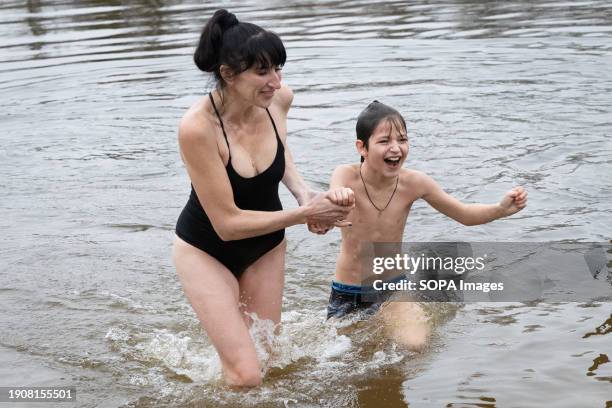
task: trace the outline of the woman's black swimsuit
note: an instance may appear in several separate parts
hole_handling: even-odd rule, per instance
[[[244,239],[229,241],[223,241],[215,231],[210,220],[202,206],[192,185],[189,200],[179,216],[176,226],[176,234],[184,241],[214,257],[231,271],[238,278],[245,269],[266,253],[281,243],[284,238],[284,229],[263,235]],[[275,132],[277,144],[276,155],[270,167],[254,177],[246,178],[239,175],[232,166],[230,153],[226,169],[233,193],[236,206],[243,210],[264,211],[278,211],[283,209],[278,194],[278,186],[284,175],[285,166],[284,147],[281,141],[274,121],[269,111],[266,109]],[[210,99],[218,119],[229,150],[229,144],[222,120],[211,94]]]

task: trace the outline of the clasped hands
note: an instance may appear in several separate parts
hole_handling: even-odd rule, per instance
[[[355,207],[355,198],[353,190],[347,187],[343,187],[320,193],[312,193],[308,204],[311,208],[311,213],[307,218],[307,225],[310,232],[318,234],[324,234],[334,227],[350,227],[352,223],[346,219],[351,210]]]

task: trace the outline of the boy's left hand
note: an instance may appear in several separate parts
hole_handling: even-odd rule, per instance
[[[507,193],[506,194],[499,204],[504,212],[503,216],[509,216],[514,214],[526,207],[527,203],[527,197],[528,193],[523,187],[517,186]]]

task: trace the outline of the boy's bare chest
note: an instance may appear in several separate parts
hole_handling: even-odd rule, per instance
[[[390,203],[388,207],[382,211],[377,210],[368,199],[360,195],[356,194],[356,206],[349,216],[353,224],[351,228],[352,235],[359,240],[364,241],[378,241],[376,242],[388,241],[393,242],[401,239],[410,207],[409,203]]]

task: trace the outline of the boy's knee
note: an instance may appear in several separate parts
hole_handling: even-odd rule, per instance
[[[236,387],[255,387],[260,385],[262,381],[262,375],[258,365],[250,364],[238,364],[232,367],[224,367],[224,373],[225,379],[228,385]]]

